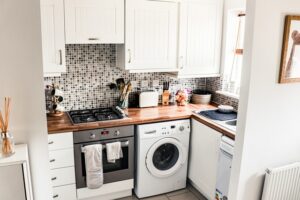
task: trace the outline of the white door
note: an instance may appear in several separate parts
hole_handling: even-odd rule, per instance
[[[180,169],[186,161],[187,159],[187,150],[177,139],[171,138],[164,138],[152,145],[148,152],[146,156],[146,165],[149,172],[154,176],[161,178],[172,176],[174,174]]]
[[[44,76],[53,75],[58,75],[63,72],[66,72],[65,59],[65,47],[64,24],[64,4],[63,0],[41,0],[41,16],[42,38],[43,60]]]
[[[222,23],[223,7],[223,0],[186,0],[181,5],[180,30],[179,64],[180,71],[180,75],[190,77],[196,77],[218,75],[220,66],[221,48]]]
[[[91,43],[124,43],[124,0],[65,0],[65,7],[66,29],[66,43],[70,44]]]
[[[222,135],[218,132],[207,126],[193,119],[192,122],[192,129],[190,149],[189,169],[188,176],[197,189],[210,200],[215,200],[215,191],[216,187],[217,173],[219,153],[220,143]]]
[[[159,0],[126,0],[126,30],[125,61],[126,69],[133,70],[164,71],[171,71],[177,69],[178,26],[178,2]]]

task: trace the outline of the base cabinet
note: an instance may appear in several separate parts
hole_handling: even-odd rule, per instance
[[[193,185],[197,189],[210,200],[215,200],[215,193],[217,173],[217,169],[219,153],[219,148],[222,134],[193,119],[192,122],[192,130],[190,148],[190,153],[189,168],[188,177]]]
[[[74,157],[73,148],[73,135],[72,131],[67,133],[51,134],[48,137],[48,149],[49,149],[51,182],[52,183],[53,191],[52,200],[77,200],[77,195],[75,181]]]

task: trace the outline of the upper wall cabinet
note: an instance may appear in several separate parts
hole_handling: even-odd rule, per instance
[[[43,60],[44,76],[54,76],[59,75],[63,72],[66,72],[65,59],[65,46],[64,23],[64,5],[63,0],[41,0],[41,16],[42,38]]]
[[[177,70],[178,29],[179,5],[178,1],[166,0],[126,0],[126,32],[125,45],[121,45],[117,47],[117,66],[133,72],[168,72]]]
[[[221,48],[222,29],[223,7],[223,0],[183,0],[180,10],[180,28],[179,51],[178,62],[180,70],[178,74],[179,77],[201,77],[218,76],[220,68]]]
[[[100,43],[124,43],[124,0],[65,0],[65,20],[66,42],[68,44],[77,44]]]

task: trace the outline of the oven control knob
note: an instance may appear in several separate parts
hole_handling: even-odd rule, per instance
[[[184,126],[180,126],[179,129],[180,131],[184,131],[185,127]]]
[[[90,134],[90,139],[95,139],[96,137],[97,136],[93,133]]]
[[[119,136],[120,135],[120,131],[118,130],[116,130],[114,134],[115,136]]]

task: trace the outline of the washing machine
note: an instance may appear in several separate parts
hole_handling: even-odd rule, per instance
[[[190,120],[178,120],[174,121],[171,121],[159,123],[140,125],[136,127],[136,159],[135,194],[140,198],[148,197],[181,189],[186,187],[188,156],[190,132]]]

